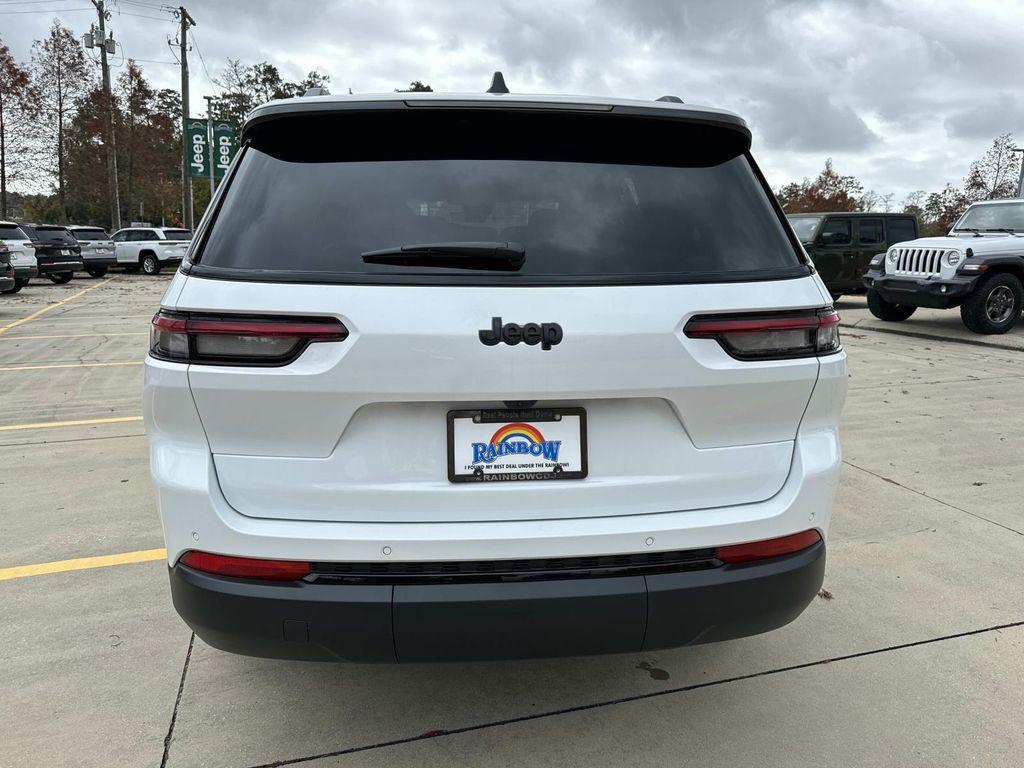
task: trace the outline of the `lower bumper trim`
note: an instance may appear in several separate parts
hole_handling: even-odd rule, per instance
[[[825,574],[825,544],[821,542],[794,554],[748,564],[672,573],[536,581],[439,584],[380,584],[268,583],[215,576],[180,565],[169,568],[172,596],[176,610],[205,642],[223,650],[262,657],[328,661],[407,662],[490,660],[635,652],[743,637],[779,628],[796,618],[816,595]]]

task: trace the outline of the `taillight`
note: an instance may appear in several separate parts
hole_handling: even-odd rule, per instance
[[[199,364],[274,366],[284,365],[296,359],[311,342],[343,341],[349,333],[341,322],[333,318],[264,317],[181,313],[161,310],[152,318],[150,354],[161,359]]]
[[[188,551],[180,558],[179,562],[193,569],[218,575],[242,578],[281,581],[298,581],[311,572],[310,562],[250,558],[221,555],[197,551]]]
[[[821,541],[821,537],[818,531],[814,529],[783,537],[741,544],[718,547],[716,551],[716,557],[725,564],[736,564],[771,558],[789,554],[805,549]]]
[[[840,351],[839,326],[839,315],[833,308],[825,309],[800,312],[768,313],[744,315],[703,315],[692,318],[684,328],[685,336],[697,339],[715,339],[731,357],[743,360],[786,359],[827,355]]]

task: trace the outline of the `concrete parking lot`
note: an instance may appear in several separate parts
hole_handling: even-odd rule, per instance
[[[140,416],[140,388],[149,321],[169,278],[118,274],[107,280],[77,279],[64,287],[35,282],[17,296],[0,296],[0,624],[0,766],[420,766],[636,766],[699,765],[1019,766],[1024,752],[1024,441],[1024,325],[1005,337],[980,338],[961,331],[957,313],[920,313],[897,327],[878,328],[859,297],[840,300],[852,380],[843,425],[845,467],[834,516],[824,590],[799,620],[778,632],[743,640],[652,654],[494,664],[419,666],[314,665],[235,657],[212,649],[193,637],[171,608]]]

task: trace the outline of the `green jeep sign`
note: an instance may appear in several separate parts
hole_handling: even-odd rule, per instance
[[[207,120],[195,119],[190,119],[186,124],[187,145],[189,149],[188,161],[189,165],[189,173],[190,177],[208,178],[210,174],[210,160],[208,126]]]
[[[211,122],[204,119],[190,119],[186,125],[189,150],[189,175],[194,178],[210,178],[212,162],[215,178],[223,178],[237,151],[237,128],[233,123],[216,120]]]

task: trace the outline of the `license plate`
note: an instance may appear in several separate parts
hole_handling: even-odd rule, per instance
[[[451,482],[473,482],[583,479],[587,476],[586,415],[584,408],[567,408],[511,410],[457,410],[448,412],[448,477]]]

